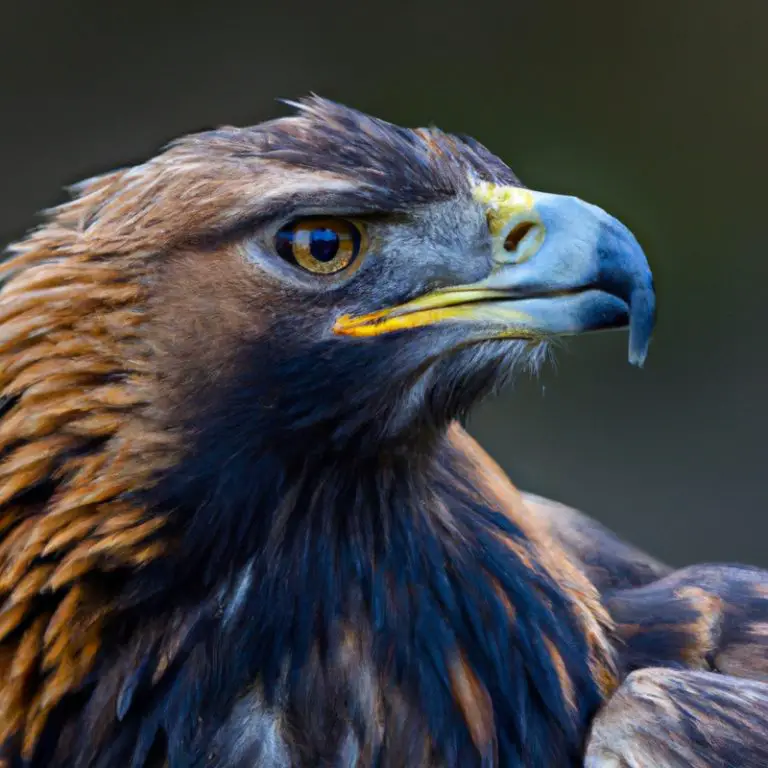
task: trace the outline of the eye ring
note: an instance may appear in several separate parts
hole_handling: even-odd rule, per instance
[[[282,227],[275,235],[275,249],[280,257],[310,273],[321,275],[329,275],[337,273],[349,267],[364,251],[367,245],[367,239],[364,227],[358,222],[336,217],[308,217],[295,220]]]

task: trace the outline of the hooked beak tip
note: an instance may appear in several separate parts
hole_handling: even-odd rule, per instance
[[[642,369],[647,356],[655,323],[655,296],[652,283],[648,286],[634,291],[631,302],[629,322],[629,363]]]

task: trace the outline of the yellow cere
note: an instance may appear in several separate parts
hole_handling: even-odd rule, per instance
[[[520,263],[537,251],[542,245],[546,232],[545,227],[536,209],[536,193],[530,190],[518,187],[494,184],[489,182],[480,182],[473,187],[473,196],[476,201],[486,207],[489,230],[493,240],[492,247],[494,259],[498,262],[508,263],[513,260],[505,247],[506,237],[518,226],[525,223],[533,225],[533,234],[523,251],[517,252],[514,259],[515,263]]]

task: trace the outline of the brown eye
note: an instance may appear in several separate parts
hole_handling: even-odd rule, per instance
[[[336,218],[307,218],[292,222],[278,231],[275,241],[275,247],[278,254],[287,261],[294,263],[306,270],[318,274],[330,274],[335,273],[349,266],[361,254],[364,238],[362,229],[352,221]]]

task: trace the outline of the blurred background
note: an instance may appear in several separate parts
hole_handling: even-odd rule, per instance
[[[625,335],[614,333],[569,341],[538,381],[526,380],[480,408],[469,426],[521,487],[580,507],[642,547],[675,564],[700,560],[739,560],[768,566],[768,450],[768,361],[766,355],[768,252],[768,97],[768,4],[763,0],[650,0],[639,2],[548,0],[333,2],[204,2],[182,1],[106,3],[102,0],[5,0],[0,10],[0,115],[0,241],[7,243],[35,223],[35,211],[64,199],[63,186],[91,174],[142,159],[179,134],[227,123],[251,124],[287,111],[274,98],[318,93],[406,125],[436,124],[447,130],[471,134],[495,151],[533,188],[576,195],[605,208],[629,224],[645,247],[655,273],[659,302],[658,330],[644,371],[628,367]]]

